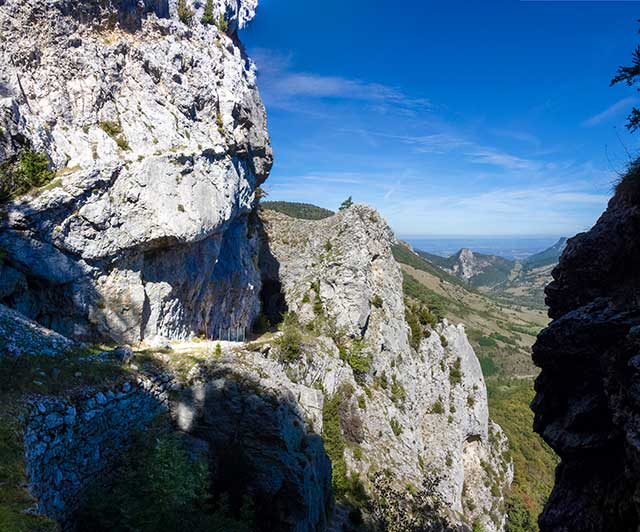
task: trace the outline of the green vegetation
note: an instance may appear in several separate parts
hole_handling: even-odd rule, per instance
[[[129,369],[106,362],[101,362],[87,358],[91,353],[83,352],[60,357],[36,356],[0,359],[0,388],[1,394],[12,394],[16,396],[32,393],[51,394],[69,393],[74,389],[89,386],[104,386],[126,378],[130,373]]]
[[[176,532],[186,529],[198,532],[212,531],[249,532],[254,529],[253,505],[251,499],[245,498],[240,508],[231,510],[227,494],[218,494],[217,500],[213,499],[210,492],[209,472],[206,462],[190,455],[184,441],[178,435],[156,429],[150,433],[140,434],[121,462],[122,467],[113,485],[107,488],[97,485],[89,495],[87,503],[79,512],[78,525],[79,530],[93,530],[97,532],[128,531],[150,532],[160,530]]]
[[[403,430],[401,426],[396,418],[391,418],[389,422],[392,430],[395,436],[397,437],[401,434]]]
[[[372,359],[371,355],[365,351],[366,345],[363,338],[357,338],[352,340],[349,346],[339,345],[339,349],[340,357],[343,361],[347,362],[354,372],[354,377],[358,383],[362,384],[371,367]]]
[[[406,392],[403,385],[397,381],[395,373],[392,377],[391,390],[392,400],[396,405],[401,406],[404,402],[406,398]]]
[[[451,386],[455,386],[461,384],[462,380],[461,360],[458,356],[455,361],[452,367],[449,368],[449,379]]]
[[[278,349],[278,357],[281,362],[290,363],[294,362],[300,359],[302,354],[301,351],[302,335],[297,315],[293,312],[290,312],[285,315],[282,325],[282,336],[276,342]]]
[[[487,380],[487,385],[490,415],[503,429],[509,440],[510,454],[514,463],[514,481],[507,502],[510,515],[506,530],[510,532],[537,531],[537,517],[541,511],[553,485],[555,468],[558,460],[556,456],[539,435],[532,431],[533,417],[529,405],[534,395],[532,380],[513,380],[492,378]]]
[[[445,411],[441,396],[436,401],[432,406],[430,412],[430,413],[439,415],[444,414]]]
[[[324,219],[334,215],[335,213],[331,211],[311,204],[279,201],[268,201],[261,204],[263,209],[275,211],[297,219],[318,220]]]
[[[217,111],[216,117],[216,121],[217,129],[219,134],[224,136],[225,132],[224,125],[224,121],[222,115],[220,111]]]
[[[374,294],[371,303],[374,307],[379,309],[382,308],[383,304],[383,299],[378,294]]]
[[[6,161],[0,164],[0,203],[5,202],[28,192],[33,189],[45,186],[54,179],[55,173],[49,169],[49,160],[45,153],[36,151],[29,149],[24,149],[20,154],[16,163]]]
[[[353,201],[351,196],[350,195],[347,199],[342,202],[339,208],[340,211],[345,210],[349,208],[353,205]]]
[[[0,416],[0,529],[4,532],[54,532],[58,530],[57,524],[43,517],[32,515],[24,512],[36,503],[26,489],[26,478],[24,462],[24,454],[22,446],[22,432],[18,423],[19,413],[12,410],[15,406],[3,400]]]
[[[187,1],[185,0],[178,0],[178,6],[177,8],[178,16],[181,22],[187,25],[190,24],[195,14],[192,8],[188,6]]]
[[[222,353],[221,344],[218,342],[216,345],[214,353],[214,357],[219,360],[222,356]]]
[[[213,0],[207,0],[205,6],[203,14],[201,21],[203,25],[215,25],[215,19],[213,11]]]
[[[636,202],[640,201],[640,158],[637,158],[629,164],[627,170],[620,178],[616,186],[616,192],[625,196]],[[640,115],[638,115],[638,120],[640,120]],[[634,112],[638,110],[634,108]],[[637,124],[635,128],[639,127]]]
[[[129,144],[125,136],[124,136],[122,127],[120,122],[110,121],[102,121],[99,125],[101,129],[115,141],[119,148],[125,151],[130,150]]]
[[[631,65],[618,67],[616,74],[609,84],[612,86],[621,83],[631,86],[638,85],[640,78],[640,46],[636,46],[636,47],[632,54]],[[640,127],[640,109],[634,106],[631,110],[626,126],[631,132],[636,132]],[[636,90],[640,92],[640,88]]]
[[[222,11],[219,15],[216,25],[218,29],[221,33],[226,33],[228,29],[228,21],[227,21],[223,12]]]
[[[447,301],[434,291],[428,288],[408,273],[403,272],[403,289],[405,296],[413,299],[425,306],[439,321],[444,315]]]
[[[420,256],[410,250],[410,248],[405,244],[401,243],[393,246],[392,251],[397,262],[408,265],[418,270],[424,271],[438,278],[458,286],[467,286],[460,279],[447,273],[443,270],[435,266]]]
[[[323,409],[323,430],[322,434],[325,450],[332,463],[332,484],[336,498],[348,501],[359,508],[367,505],[367,496],[361,481],[354,472],[348,476],[344,453],[347,444],[341,425],[341,414],[343,407],[353,394],[353,388],[344,384],[331,398],[325,397]]]

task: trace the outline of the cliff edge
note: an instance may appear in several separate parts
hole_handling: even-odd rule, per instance
[[[638,416],[640,412],[640,233],[640,204],[637,192],[637,172],[633,168],[619,186],[606,211],[591,230],[570,239],[558,266],[553,272],[553,281],[546,289],[547,301],[553,321],[539,336],[533,348],[533,360],[542,370],[535,386],[537,394],[532,405],[535,415],[534,428],[560,456],[561,462],[556,472],[556,484],[540,520],[542,531],[635,531],[640,523],[640,507],[637,499],[640,476],[640,441],[638,437]]]

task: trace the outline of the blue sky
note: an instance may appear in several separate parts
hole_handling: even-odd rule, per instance
[[[627,63],[638,40],[640,2],[426,1],[323,0],[319,2],[284,0],[262,0],[255,20],[241,36],[259,71],[259,85],[267,110],[276,162],[266,187],[271,199],[310,202],[334,210],[347,195],[377,208],[399,235],[570,235],[589,228],[605,208],[615,178],[638,148],[639,137],[630,135],[623,127],[630,107],[640,102],[635,89],[624,86],[608,87],[618,65]]]

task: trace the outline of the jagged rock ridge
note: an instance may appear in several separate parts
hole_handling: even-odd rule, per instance
[[[345,363],[340,342],[328,337],[306,357],[296,363],[293,376],[307,386],[321,388],[326,393],[325,401],[344,389],[351,390],[342,407],[347,414],[342,429],[350,443],[345,450],[346,469],[355,473],[368,485],[370,473],[389,469],[400,486],[419,486],[426,473],[441,475],[440,490],[456,521],[481,524],[484,530],[502,530],[505,520],[502,495],[511,481],[511,464],[503,458],[507,443],[501,429],[489,420],[485,385],[480,366],[462,326],[442,322],[415,349],[410,346],[403,297],[401,271],[392,254],[395,239],[390,229],[375,211],[363,206],[354,206],[329,218],[317,221],[297,220],[273,211],[262,211],[269,251],[261,261],[265,287],[278,281],[287,309],[296,313],[302,323],[312,328],[329,324],[320,334],[355,340],[370,358],[370,367],[364,375]]]
[[[131,342],[154,337],[185,338],[193,334],[209,334],[221,327],[250,325],[259,308],[260,277],[253,262],[256,251],[249,221],[256,187],[266,179],[272,163],[265,113],[256,88],[254,68],[238,41],[235,30],[252,19],[256,0],[215,1],[216,16],[222,12],[229,24],[226,31],[200,24],[201,7],[188,27],[178,19],[175,0],[99,2],[95,0],[42,2],[9,0],[0,7],[0,60],[5,67],[0,73],[0,161],[12,161],[27,147],[47,154],[58,177],[49,185],[6,206],[0,233],[0,246],[4,249],[2,271],[1,301],[65,335],[80,338],[102,337]]]
[[[558,267],[552,272],[554,280],[546,289],[549,312],[554,321],[539,336],[533,350],[533,361],[543,369],[536,382],[537,395],[532,406],[535,413],[534,427],[560,456],[561,462],[556,472],[556,484],[540,520],[542,531],[636,531],[640,523],[640,509],[637,498],[640,481],[640,444],[638,438],[638,416],[640,412],[640,247],[638,240],[640,229],[640,209],[637,199],[620,187],[607,209],[592,229],[569,240]]]

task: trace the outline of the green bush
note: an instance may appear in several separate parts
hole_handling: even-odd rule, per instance
[[[350,196],[345,200],[343,201],[339,208],[340,211],[350,208],[353,204],[353,201],[351,196]]]
[[[193,10],[189,7],[186,0],[178,0],[178,16],[182,23],[189,25],[191,22],[195,14]]]
[[[325,396],[323,407],[323,430],[322,435],[326,452],[332,463],[332,483],[335,495],[339,497],[345,495],[348,487],[347,470],[346,463],[344,458],[345,440],[340,425],[339,411],[343,398],[342,390],[338,390],[331,399]]]
[[[378,308],[382,308],[383,304],[383,301],[381,297],[377,294],[376,293],[373,297],[371,302],[374,307],[380,309]]]
[[[405,401],[406,397],[406,392],[402,384],[398,382],[395,373],[392,377],[391,391],[392,397],[393,402],[397,404],[397,405],[401,405]]]
[[[423,337],[423,331],[418,318],[409,305],[405,302],[405,318],[410,329],[410,339],[409,339],[411,347],[417,350]]]
[[[226,33],[228,29],[228,23],[225,17],[224,13],[221,12],[219,15],[218,20],[216,25],[218,29],[221,33]]]
[[[451,386],[459,385],[462,381],[461,360],[458,356],[455,361],[453,367],[450,367],[449,372],[449,379]]]
[[[448,347],[448,342],[445,336],[444,335],[440,335],[440,339],[442,347],[444,348]]]
[[[276,343],[278,347],[278,357],[281,362],[291,363],[301,359],[301,354],[302,336],[299,322],[297,316],[294,312],[288,312],[285,316],[282,326],[282,334]]]
[[[102,121],[99,125],[101,129],[115,141],[119,148],[125,151],[130,150],[129,144],[125,136],[124,136],[122,127],[120,122],[108,121]]]
[[[366,376],[369,372],[371,368],[372,359],[371,355],[365,352],[366,345],[363,338],[362,338],[352,340],[349,350],[342,346],[339,347],[339,351],[341,359],[348,363],[353,370],[356,381],[361,384],[363,383]]]
[[[214,25],[216,21],[214,16],[213,9],[213,0],[207,0],[205,6],[203,14],[201,21],[203,25]]]
[[[400,436],[403,430],[398,421],[396,418],[392,418],[389,423],[393,432],[396,437]]]
[[[431,413],[440,415],[444,414],[445,411],[441,397],[439,397],[436,401],[431,408]]]
[[[55,177],[55,173],[49,169],[49,160],[47,156],[44,152],[37,152],[31,149],[24,149],[20,154],[16,164],[5,162],[0,165],[0,201],[4,202],[28,192],[35,188],[41,187],[47,184]]]

